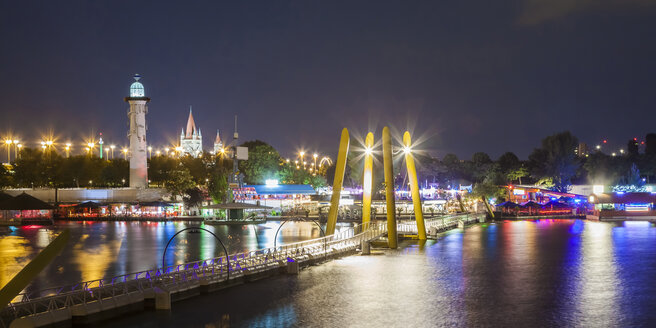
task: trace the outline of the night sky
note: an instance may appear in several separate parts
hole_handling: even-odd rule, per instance
[[[240,141],[259,139],[269,142],[287,156],[298,149],[335,153],[341,128],[349,126],[355,139],[374,128],[378,140],[383,123],[401,130],[409,129],[426,140],[420,147],[440,157],[451,151],[464,158],[482,150],[494,157],[510,150],[525,158],[544,136],[567,129],[592,146],[605,138],[619,149],[627,140],[656,130],[656,0],[536,0],[396,1],[232,1],[4,1],[0,3],[0,135],[12,133],[33,144],[47,131],[53,131],[60,142],[68,140],[78,143],[101,131],[110,142],[127,145],[127,96],[133,73],[140,73],[150,101],[148,117],[148,142],[158,146],[175,142],[185,124],[190,104],[208,150],[218,127],[226,138],[233,133],[233,115],[239,115]]]

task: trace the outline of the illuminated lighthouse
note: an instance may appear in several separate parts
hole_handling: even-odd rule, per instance
[[[139,81],[140,75],[136,73],[134,77],[135,81],[130,87],[130,96],[124,99],[130,106],[128,114],[129,122],[129,127],[128,136],[130,144],[129,146],[130,168],[129,186],[132,188],[148,188],[147,165],[146,121],[145,116],[148,110],[147,103],[151,100],[145,96],[144,87]]]

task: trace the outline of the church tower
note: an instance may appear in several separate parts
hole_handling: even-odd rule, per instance
[[[197,129],[195,123],[192,112],[191,105],[186,129],[187,130],[183,129],[180,136],[180,147],[182,147],[182,152],[186,155],[190,155],[193,157],[199,157],[202,153],[202,135],[200,129]]]
[[[217,132],[216,137],[214,143],[214,149],[213,147],[214,154],[219,154],[223,148],[223,144],[221,140],[219,131],[217,128]]]
[[[130,87],[130,96],[123,99],[129,103],[130,107],[128,112],[129,124],[128,138],[130,143],[129,148],[129,152],[130,162],[129,166],[130,170],[129,185],[132,188],[148,188],[147,165],[146,121],[145,116],[148,111],[147,103],[151,100],[145,96],[144,87],[139,81],[140,75],[136,73],[134,77],[135,81]]]

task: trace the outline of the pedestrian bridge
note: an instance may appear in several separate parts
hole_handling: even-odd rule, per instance
[[[2,327],[37,327],[70,320],[74,324],[86,324],[148,307],[159,309],[170,309],[172,302],[246,282],[255,280],[281,273],[297,274],[301,266],[313,264],[356,252],[360,248],[368,248],[368,243],[387,235],[387,224],[382,220],[358,225],[331,235],[316,239],[209,259],[127,274],[115,277],[82,282],[76,284],[19,294],[9,305],[0,311],[0,323]],[[434,236],[443,231],[481,220],[483,214],[463,214],[425,220],[429,235]],[[397,233],[409,237],[417,233],[416,221],[397,223]]]

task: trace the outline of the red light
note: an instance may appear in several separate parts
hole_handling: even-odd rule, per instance
[[[603,140],[603,143],[607,143],[607,140]]]
[[[643,146],[645,144],[643,140],[641,143]]]
[[[637,138],[632,139],[635,141],[637,141]]]

